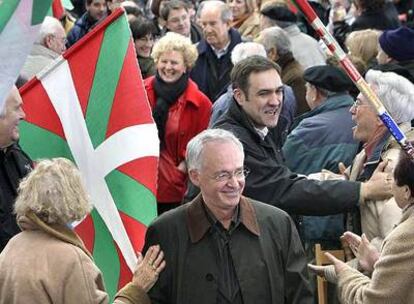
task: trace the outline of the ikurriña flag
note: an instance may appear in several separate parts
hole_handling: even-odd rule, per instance
[[[0,113],[2,112],[3,106],[6,98],[17,79],[20,71],[23,66],[25,61],[31,50],[34,42],[37,37],[41,24],[51,5],[51,0],[0,0]]]
[[[56,157],[65,157],[73,160],[81,171],[94,207],[93,212],[75,228],[92,254],[96,263],[103,273],[107,290],[112,297],[120,287],[130,280],[136,261],[135,251],[140,251],[143,245],[146,228],[156,215],[156,181],[159,146],[156,126],[153,121],[138,65],[134,46],[126,17],[122,9],[118,9],[55,61],[51,67],[47,67],[21,89],[26,119],[21,125],[21,147],[34,159]]]

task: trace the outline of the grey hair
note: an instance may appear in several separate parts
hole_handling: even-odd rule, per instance
[[[242,60],[247,58],[253,55],[258,55],[263,57],[267,57],[266,51],[263,45],[259,43],[253,42],[243,42],[245,43],[240,43],[235,46],[231,53],[231,60],[233,64],[234,65],[241,61]]]
[[[382,102],[389,113],[396,123],[401,123],[408,122],[414,119],[414,84],[407,79],[393,72],[383,72],[376,70],[369,70],[366,74],[365,78],[368,83],[374,86],[374,89],[377,95]]]
[[[267,51],[275,47],[276,47],[278,55],[284,55],[290,52],[292,47],[291,42],[288,37],[285,31],[279,27],[274,26],[274,27],[267,28],[261,31],[260,35],[261,41]]]
[[[46,16],[40,28],[39,33],[37,37],[36,43],[43,45],[44,45],[44,41],[47,36],[56,34],[57,31],[60,27],[63,31],[64,30],[62,25],[59,20],[53,17],[47,16]]]
[[[76,220],[80,220],[91,211],[92,206],[82,181],[80,172],[72,162],[64,158],[42,159],[20,184],[14,210],[18,218],[31,212],[35,214],[46,223],[51,224],[67,224]]]
[[[200,170],[202,163],[202,154],[205,144],[212,142],[233,142],[244,156],[243,147],[239,139],[232,133],[226,130],[220,129],[207,129],[200,133],[189,141],[187,145],[186,154],[186,161],[188,170]]]
[[[219,0],[209,0],[201,2],[196,15],[198,19],[199,18],[200,18],[202,12],[206,7],[211,8],[212,8],[216,7],[220,9],[220,16],[222,21],[225,22],[231,21],[233,17],[232,18],[232,13],[228,5],[225,3]]]

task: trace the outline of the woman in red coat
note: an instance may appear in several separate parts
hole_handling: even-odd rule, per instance
[[[157,125],[160,141],[160,154],[158,176],[158,187],[157,194],[158,210],[160,214],[179,205],[182,200],[186,190],[187,176],[184,158],[187,144],[191,138],[207,128],[211,112],[211,102],[198,88],[196,84],[189,78],[189,71],[194,64],[198,56],[196,48],[189,39],[173,32],[169,32],[160,39],[154,47],[152,54],[156,64],[156,75],[144,81],[154,119]]]

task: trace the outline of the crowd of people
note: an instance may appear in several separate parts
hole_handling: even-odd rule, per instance
[[[160,142],[156,199],[158,216],[147,229],[144,246],[131,281],[119,290],[113,303],[218,303],[316,303],[314,277],[319,274],[337,286],[328,303],[413,303],[414,251],[410,243],[414,238],[414,158],[404,152],[378,116],[368,97],[360,92],[341,65],[290,1],[280,0],[133,0],[72,0],[61,20],[46,16],[38,36],[0,115],[0,303],[109,303],[103,277],[82,241],[72,228],[72,223],[83,219],[92,209],[79,169],[67,159],[57,158],[34,162],[19,146],[19,122],[26,118],[18,89],[72,46],[115,10],[122,6],[127,16],[145,89]],[[414,140],[414,0],[317,0],[309,2],[410,142]],[[352,254],[346,264],[329,255],[332,266],[313,266],[314,247],[317,243],[326,249],[350,248]]]

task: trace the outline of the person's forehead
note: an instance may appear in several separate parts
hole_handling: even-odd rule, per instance
[[[205,143],[202,152],[202,161],[209,160],[208,164],[217,164],[217,159],[224,159],[229,155],[229,151],[231,151],[230,155],[237,155],[240,153],[239,149],[236,144],[232,141],[228,140],[216,140]]]
[[[283,85],[281,78],[277,71],[274,69],[268,69],[270,70],[256,72],[252,72],[249,76],[249,86],[262,87],[268,87],[270,82],[272,86],[272,88],[278,88]]]
[[[55,34],[63,37],[66,37],[66,33],[63,27],[61,26],[57,26],[55,29]]]
[[[212,20],[213,19],[215,20],[220,19],[221,21],[221,11],[219,8],[210,6],[207,6],[202,9],[200,17],[202,19],[208,19]]]
[[[101,4],[101,5],[105,4],[105,0],[92,0],[91,5]]]

